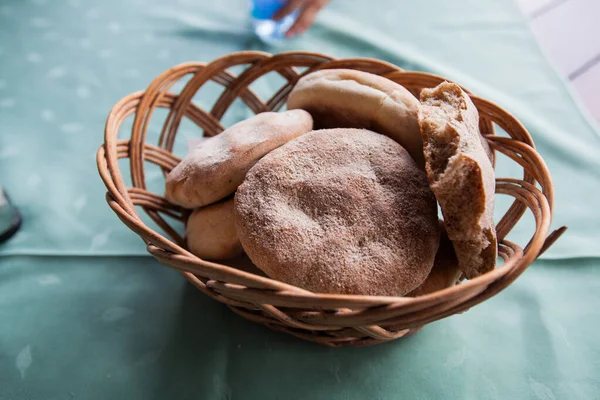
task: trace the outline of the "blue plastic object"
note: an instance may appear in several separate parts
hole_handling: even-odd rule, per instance
[[[299,16],[297,11],[276,22],[272,18],[275,13],[285,4],[286,0],[251,0],[251,16],[253,31],[263,42],[270,44],[275,44],[285,40],[285,34]]]

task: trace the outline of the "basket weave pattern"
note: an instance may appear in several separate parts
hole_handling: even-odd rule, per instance
[[[449,288],[417,298],[372,296],[317,294],[274,280],[224,265],[202,260],[187,251],[184,240],[162,216],[168,216],[185,222],[190,212],[169,203],[159,194],[148,192],[145,182],[145,162],[158,164],[166,174],[181,161],[172,152],[179,125],[183,118],[189,119],[204,131],[205,136],[214,136],[225,130],[219,120],[238,97],[255,113],[279,110],[285,103],[290,90],[302,75],[322,68],[349,68],[377,74],[402,85],[418,97],[422,89],[436,86],[446,79],[431,74],[405,71],[389,63],[371,59],[354,59],[336,60],[321,54],[296,52],[273,55],[261,52],[238,52],[218,59],[210,63],[188,63],[175,66],[157,77],[145,91],[131,94],[120,100],[111,110],[106,123],[104,145],[98,150],[97,161],[100,174],[108,190],[107,202],[121,220],[145,241],[149,253],[163,264],[178,270],[196,287],[211,297],[229,306],[233,311],[250,320],[304,339],[335,347],[345,345],[359,346],[389,341],[414,332],[426,324],[466,310],[503,290],[564,232],[565,226],[549,234],[553,203],[553,187],[548,169],[535,148],[531,137],[521,123],[503,109],[488,101],[470,94],[480,114],[480,128],[496,155],[501,152],[523,168],[523,177],[497,178],[496,193],[515,197],[513,204],[497,224],[499,252],[505,263],[491,272]],[[505,239],[528,208],[535,218],[536,231],[524,248]],[[260,99],[249,87],[257,78],[274,71],[287,81],[267,102]],[[223,86],[223,92],[209,112],[198,107],[191,101],[197,91],[209,80]],[[146,143],[146,139],[150,118],[157,107],[170,110],[157,144]],[[118,139],[118,133],[123,122],[133,114],[134,121],[130,139]],[[149,228],[139,216],[139,207],[165,231],[161,234]],[[191,78],[178,95],[169,91],[175,83],[191,74]],[[121,171],[118,162],[122,157],[130,160],[130,171]],[[495,124],[507,132],[510,138],[494,136]],[[228,70],[236,65],[246,67],[237,77]],[[123,173],[131,175],[132,187],[125,187]],[[302,74],[297,69],[302,67],[307,68]]]

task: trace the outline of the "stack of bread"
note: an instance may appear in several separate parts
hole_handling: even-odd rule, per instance
[[[202,259],[225,260],[245,252],[254,265],[270,277],[317,293],[404,296],[420,296],[454,285],[463,276],[470,279],[494,269],[497,256],[497,244],[493,216],[495,181],[491,150],[480,133],[478,112],[468,95],[456,84],[445,82],[435,88],[422,90],[419,100],[402,86],[380,76],[354,70],[334,69],[309,73],[299,80],[289,96],[285,112],[264,112],[232,126],[217,136],[203,140],[166,177],[166,197],[170,202],[193,210],[185,228],[188,249]]]

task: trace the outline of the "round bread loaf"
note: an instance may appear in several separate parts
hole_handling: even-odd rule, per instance
[[[196,210],[192,213],[188,220],[186,227],[186,238],[188,247],[191,252],[201,258],[212,260],[219,260],[228,259],[237,256],[242,252],[242,248],[235,227],[233,215],[234,198],[232,197],[222,201]]]
[[[290,94],[287,101],[288,109],[305,109],[314,117],[315,129],[338,128],[365,128],[388,136],[402,145],[409,153],[421,168],[425,165],[418,121],[418,100],[404,87],[390,80],[374,74],[350,69],[329,69],[310,73],[299,80]]]
[[[236,192],[234,213],[237,230],[244,249],[254,264],[272,278],[316,292],[329,293],[375,295],[403,295],[420,285],[431,271],[439,240],[436,201],[428,186],[426,175],[401,146],[389,138],[371,131],[359,129],[330,129],[310,132],[271,152],[254,165]]]
[[[290,140],[311,130],[313,125],[311,116],[305,110],[293,110],[280,113],[264,112],[236,124],[214,137],[209,138],[202,142],[181,161],[167,176],[165,196],[172,203],[188,208],[202,207],[220,200],[232,194],[243,180],[246,173],[255,162],[269,152]]]

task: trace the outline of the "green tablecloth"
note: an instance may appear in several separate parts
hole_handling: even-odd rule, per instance
[[[248,30],[246,2],[242,0],[161,2],[157,0],[4,0],[0,2],[0,181],[24,214],[23,230],[0,248],[0,399],[124,398],[499,399],[510,397],[548,400],[600,398],[600,340],[598,334],[600,216],[596,211],[600,192],[600,137],[538,47],[512,0],[335,1],[320,16],[314,28],[300,39],[273,50],[254,40]],[[101,143],[106,113],[121,96],[143,88],[160,72],[177,63],[194,60],[208,61],[232,51],[252,48],[274,52],[283,50],[317,50],[337,57],[379,57],[408,69],[427,70],[453,79],[516,114],[529,129],[556,182],[555,227],[565,224],[571,227],[554,247],[513,285],[496,297],[462,315],[430,325],[413,337],[365,349],[327,349],[252,325],[190,287],[179,274],[162,267],[146,255],[142,242],[116,219],[104,202],[104,188],[96,172],[95,151]],[[526,220],[510,238],[521,243],[531,234]],[[268,79],[257,84],[258,93],[267,96],[278,84]],[[197,137],[200,133],[191,126],[182,126],[181,139]],[[241,107],[225,115],[232,122],[248,114]],[[502,161],[498,165],[498,175],[510,175],[515,170]],[[148,171],[149,184],[160,188],[160,174]]]
[[[414,336],[372,347],[330,349],[272,331],[238,317],[225,306],[211,300],[186,283],[178,273],[144,257],[44,257],[33,257],[9,257],[0,270],[1,294],[0,399],[71,399],[144,399],[402,399],[583,399],[599,398],[598,367],[600,340],[597,333],[598,306],[600,299],[599,260],[582,258],[576,262],[540,261],[506,291],[466,313],[430,325]]]

